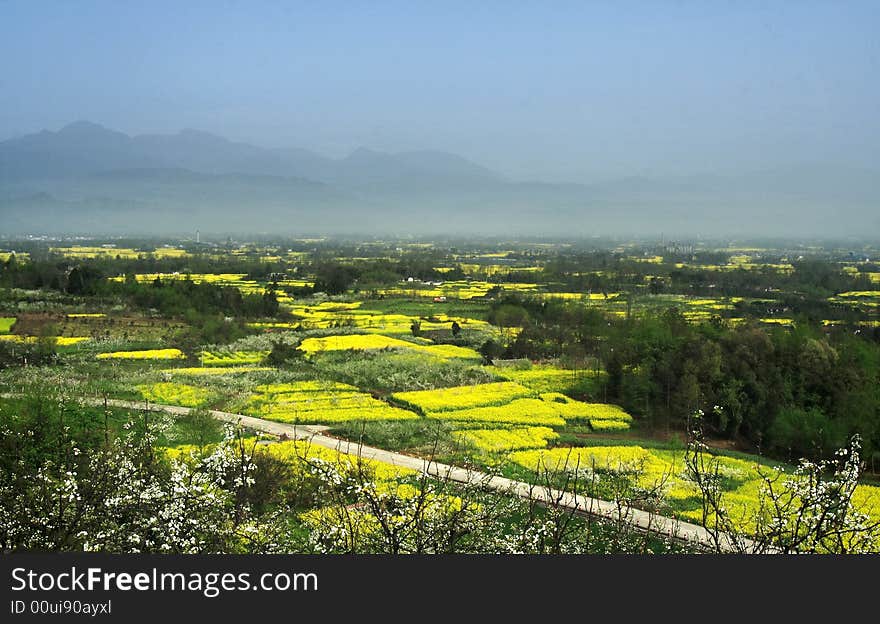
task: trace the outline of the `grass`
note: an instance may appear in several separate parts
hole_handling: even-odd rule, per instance
[[[410,353],[382,353],[370,352],[348,353],[329,352],[314,358],[315,367],[329,378],[335,378],[365,390],[372,390],[388,393],[421,390],[487,383],[492,377],[481,367],[472,365],[457,359],[427,358],[421,355]]]
[[[188,416],[179,416],[175,417],[159,412],[146,412],[110,407],[105,414],[103,407],[74,403],[65,403],[63,416],[65,426],[69,427],[75,438],[89,437],[98,440],[103,439],[105,434],[112,438],[120,435],[125,431],[135,436],[143,436],[148,429],[155,435],[155,444],[159,447],[170,447],[182,445],[201,445],[222,442],[224,435],[222,424],[211,417],[200,419],[197,412]],[[0,398],[0,421],[10,417],[1,415],[26,413],[40,408],[44,418],[50,419],[63,417],[51,410],[36,405],[30,397],[7,398]]]
[[[377,422],[345,423],[333,426],[329,430],[332,435],[393,451],[407,451],[421,455],[430,455],[435,448],[439,453],[451,451],[454,444],[450,425],[443,422],[420,419],[418,420]]]

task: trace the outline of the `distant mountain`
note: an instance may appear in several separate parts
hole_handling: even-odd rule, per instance
[[[211,174],[243,173],[248,174],[308,178],[345,187],[367,186],[392,182],[466,182],[501,179],[498,175],[461,157],[441,152],[416,152],[388,154],[360,148],[344,159],[333,160],[304,149],[273,150],[233,141],[198,130],[186,129],[172,135],[142,135],[132,137],[90,122],[77,121],[56,132],[44,131],[0,142],[0,180],[66,177],[119,169],[145,169],[149,168],[182,169]]]
[[[0,180],[42,178],[80,175],[111,168],[144,168],[162,166],[164,162],[137,150],[128,136],[89,122],[81,121],[69,125],[56,132],[44,131],[0,143]]]
[[[268,149],[189,129],[170,135],[131,136],[80,120],[56,132],[44,131],[0,142],[0,218],[4,232],[163,233],[191,231],[296,233],[301,231],[382,234],[535,234],[585,236],[599,234],[646,235],[664,232],[670,235],[710,234],[795,236],[880,234],[880,172],[822,164],[796,165],[733,175],[696,175],[672,178],[627,178],[589,185],[516,182],[457,155],[434,151],[386,153],[361,147],[342,159],[331,159],[302,148]]]

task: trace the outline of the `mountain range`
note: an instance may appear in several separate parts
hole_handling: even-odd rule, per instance
[[[862,236],[880,232],[880,171],[841,166],[796,164],[763,171],[668,178],[633,177],[586,185],[516,181],[457,155],[439,151],[381,152],[362,147],[337,160],[301,148],[268,149],[189,129],[174,134],[133,136],[80,120],[55,131],[45,130],[0,142],[0,216],[5,233],[178,234],[192,231],[255,234],[339,233],[354,234],[467,234],[588,236],[604,234],[641,235],[664,232],[674,235]]]

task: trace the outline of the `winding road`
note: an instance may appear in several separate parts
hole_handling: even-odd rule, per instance
[[[327,427],[315,425],[296,425],[271,421],[240,414],[211,410],[212,416],[221,421],[242,425],[251,429],[273,435],[302,440],[328,448],[374,460],[427,473],[438,478],[465,484],[479,485],[500,493],[515,495],[527,500],[534,500],[541,504],[559,506],[577,513],[615,522],[623,520],[639,531],[668,537],[678,542],[713,551],[719,550],[731,552],[735,550],[732,538],[723,535],[720,546],[716,544],[711,533],[702,526],[628,507],[623,507],[614,502],[539,486],[486,473],[368,446],[324,435]],[[108,406],[128,409],[158,411],[185,416],[192,410],[188,407],[119,400],[106,400]],[[95,405],[104,405],[103,399],[88,400]]]

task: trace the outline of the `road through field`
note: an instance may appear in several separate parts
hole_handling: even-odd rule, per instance
[[[220,421],[240,424],[246,427],[269,434],[308,441],[313,444],[374,460],[427,473],[438,478],[465,484],[478,484],[498,492],[515,495],[528,500],[535,500],[542,504],[559,506],[578,513],[612,521],[625,521],[638,530],[670,537],[678,542],[685,542],[716,551],[715,539],[704,527],[633,508],[623,507],[613,502],[534,485],[482,472],[389,451],[336,438],[323,434],[327,427],[281,423],[239,414],[212,410],[211,414]],[[108,400],[107,405],[121,408],[157,411],[180,415],[188,414],[192,408],[132,401]],[[733,551],[732,541],[727,536],[720,546],[722,550]],[[92,404],[103,405],[103,400],[91,400]]]

